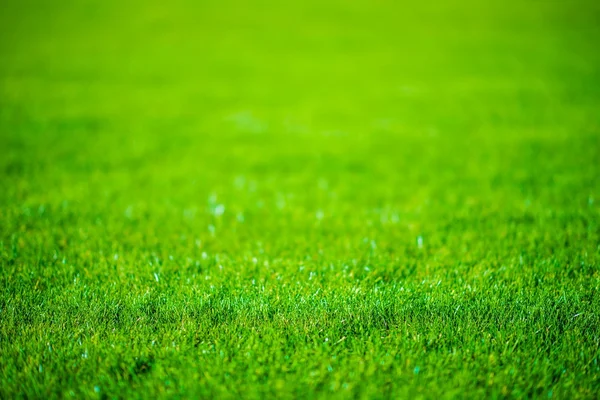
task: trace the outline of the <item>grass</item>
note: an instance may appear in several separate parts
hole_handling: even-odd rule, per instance
[[[4,0],[0,6],[0,398],[135,398],[139,397],[302,398],[597,398],[600,392],[600,51],[600,6],[594,1],[423,2],[408,5],[390,1],[216,2],[60,2]]]

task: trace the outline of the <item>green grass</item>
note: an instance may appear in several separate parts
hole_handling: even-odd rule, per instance
[[[0,9],[0,398],[134,398],[139,397],[298,398],[598,398],[600,391],[600,4],[594,1],[468,1],[399,3],[392,1],[242,1],[156,2],[3,0]]]

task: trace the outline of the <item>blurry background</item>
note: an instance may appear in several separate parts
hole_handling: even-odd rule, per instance
[[[175,0],[168,2],[96,2],[4,1],[0,7],[0,152],[4,237],[28,220],[30,234],[20,240],[35,241],[45,219],[31,219],[27,214],[52,213],[52,227],[60,238],[76,240],[69,231],[84,223],[89,250],[104,248],[106,238],[115,240],[113,247],[147,245],[199,238],[217,251],[232,252],[255,247],[258,240],[278,251],[301,242],[311,250],[341,240],[346,250],[360,248],[361,239],[381,237],[386,246],[414,245],[415,236],[428,233],[432,247],[441,251],[448,234],[467,235],[473,245],[514,235],[527,226],[529,240],[537,233],[533,221],[542,218],[561,231],[578,220],[560,221],[558,214],[591,213],[589,207],[599,196],[599,7],[595,1],[534,1],[503,3],[456,1],[430,3],[305,1],[297,3]],[[216,204],[224,206],[222,216],[214,214]]]

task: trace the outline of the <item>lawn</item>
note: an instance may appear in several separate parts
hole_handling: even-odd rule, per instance
[[[0,398],[525,398],[594,399],[600,392],[600,2],[537,0],[495,2],[460,0],[426,2],[309,0],[296,2],[261,1],[77,1],[3,0],[0,4]]]

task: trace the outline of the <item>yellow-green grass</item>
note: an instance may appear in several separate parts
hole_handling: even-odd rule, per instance
[[[0,7],[0,398],[132,398],[177,397],[262,398],[480,398],[484,397],[597,398],[600,388],[600,5],[594,1],[423,2],[365,1],[181,1],[155,2],[3,0]]]

